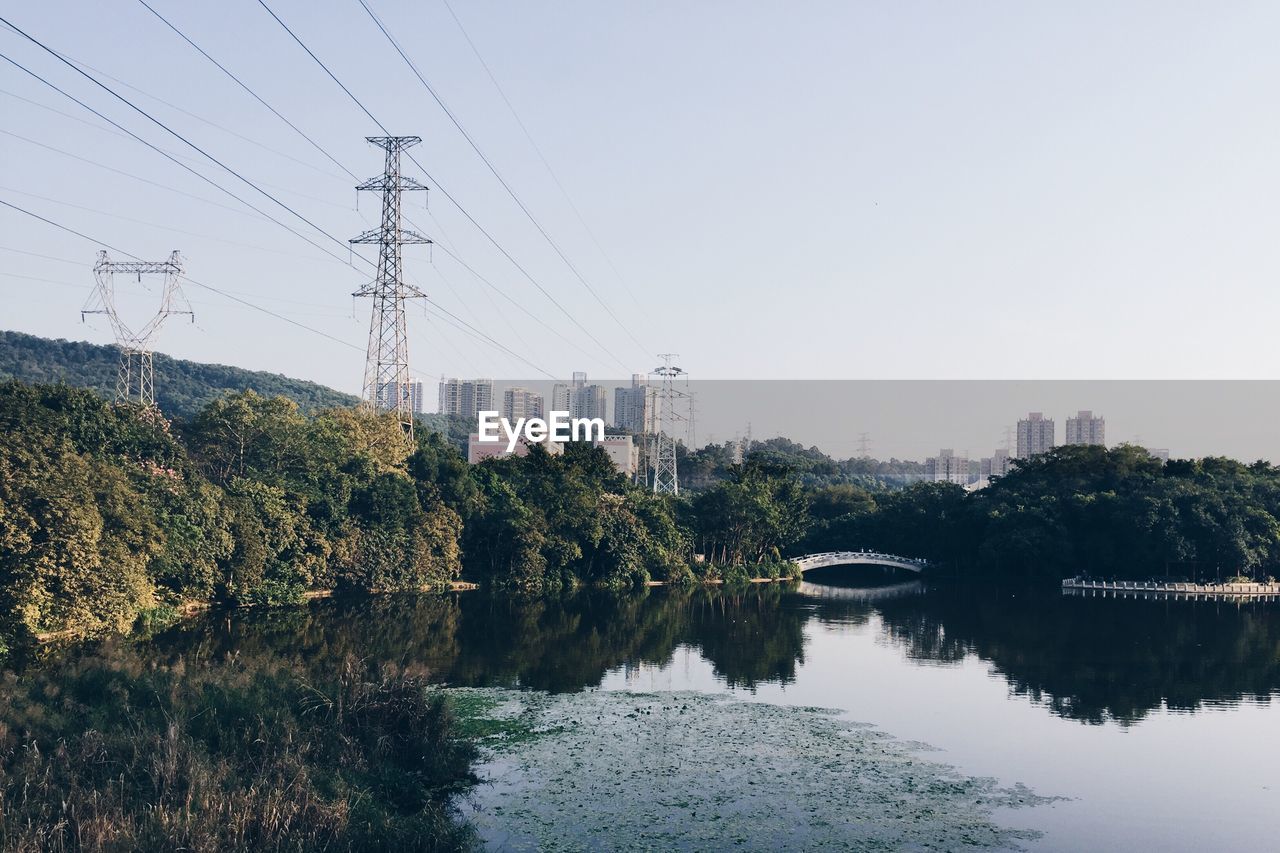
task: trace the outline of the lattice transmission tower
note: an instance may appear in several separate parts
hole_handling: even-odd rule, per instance
[[[676,450],[677,427],[689,419],[682,409],[686,411],[690,397],[686,389],[681,389],[676,386],[677,379],[688,374],[672,363],[678,354],[668,353],[659,355],[663,360],[663,364],[652,371],[662,380],[658,397],[657,427],[652,438],[653,491],[658,494],[679,494],[679,486]]]
[[[135,402],[148,409],[156,408],[151,345],[168,316],[185,313],[194,323],[194,314],[181,289],[179,280],[183,272],[182,258],[176,249],[166,261],[111,261],[105,249],[98,253],[93,269],[96,285],[93,293],[81,312],[82,322],[87,314],[103,314],[108,318],[121,354],[116,387],[116,402],[123,403]],[[132,274],[140,285],[143,275],[163,275],[164,279],[158,310],[136,331],[123,319],[116,305],[115,273]]]
[[[381,224],[351,239],[351,244],[378,244],[379,252],[375,279],[352,294],[358,297],[372,297],[373,302],[363,390],[363,405],[374,410],[396,412],[403,426],[412,434],[414,416],[409,364],[405,300],[425,296],[420,290],[403,281],[401,247],[408,244],[430,244],[429,238],[403,227],[401,212],[401,194],[405,191],[427,190],[425,185],[400,173],[400,152],[422,141],[417,135],[396,137],[367,137],[368,141],[385,149],[385,173],[355,187],[359,191],[379,191],[382,198]]]

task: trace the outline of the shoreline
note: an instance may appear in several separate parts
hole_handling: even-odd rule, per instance
[[[174,606],[180,621],[219,608],[242,610],[289,606],[288,604],[268,605],[251,603],[237,604],[221,601],[187,601]],[[454,580],[443,587],[424,586],[414,590],[373,590],[357,593],[361,595],[376,596],[408,593],[412,594],[451,593],[478,591],[482,588],[480,584],[472,581]],[[38,633],[33,636],[39,646],[69,640],[82,639],[90,636],[92,632],[76,629],[67,629],[59,631]],[[294,606],[318,600],[333,598],[339,591],[333,588],[306,591]],[[757,577],[749,580],[749,584],[785,583],[794,579],[787,577]],[[696,581],[692,586],[721,586],[726,583],[723,579]],[[672,586],[668,581],[650,580],[643,585],[649,588]]]

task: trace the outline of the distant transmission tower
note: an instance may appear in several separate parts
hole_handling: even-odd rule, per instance
[[[866,432],[860,432],[858,435],[858,457],[862,459],[866,459],[870,458],[870,435]]]
[[[155,400],[152,353],[150,346],[166,319],[172,314],[187,314],[194,321],[194,315],[181,290],[179,279],[183,271],[181,255],[175,249],[167,261],[152,262],[142,261],[112,262],[105,251],[100,251],[93,268],[96,284],[94,292],[82,311],[82,322],[86,314],[105,314],[110,322],[121,357],[116,386],[116,401],[122,403],[137,402],[145,408],[155,408]],[[123,321],[116,307],[114,273],[134,274],[140,284],[142,275],[164,275],[164,283],[158,310],[137,332]]]
[[[696,398],[692,391],[688,391],[688,411],[687,434],[686,438],[687,442],[687,446],[690,451],[696,450],[698,446],[697,442],[696,419],[697,411],[696,402]]]
[[[408,244],[429,244],[429,239],[401,225],[401,192],[407,190],[427,190],[423,184],[400,174],[400,151],[422,141],[418,136],[399,137],[367,137],[368,141],[383,148],[386,153],[384,174],[356,186],[357,191],[379,191],[382,195],[382,215],[380,227],[369,230],[352,239],[351,244],[378,244],[379,254],[375,279],[352,295],[373,297],[373,303],[363,391],[363,405],[374,410],[395,412],[410,435],[413,430],[413,398],[410,380],[405,299],[425,297],[423,292],[403,281],[401,246]]]
[[[687,416],[680,414],[676,406],[687,403],[688,394],[676,388],[675,380],[682,375],[688,375],[681,369],[671,363],[677,354],[669,353],[658,356],[663,359],[663,365],[655,368],[654,373],[662,379],[658,401],[659,425],[653,437],[653,490],[659,494],[678,494],[679,488],[676,453],[676,427],[681,420],[687,421]]]

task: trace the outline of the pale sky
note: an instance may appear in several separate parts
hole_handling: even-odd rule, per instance
[[[656,353],[674,351],[695,378],[1277,378],[1273,319],[1280,311],[1280,143],[1279,5],[1272,3],[1029,3],[449,2],[604,250],[599,249],[521,131],[442,0],[367,0],[474,139],[627,330],[610,317],[517,208],[355,0],[266,1],[393,133],[423,136],[415,156],[602,346],[598,346],[494,249],[439,190],[406,200],[411,219],[555,332],[489,291],[441,250],[407,249],[408,276],[442,306],[554,375],[620,376],[653,368]],[[282,372],[358,392],[370,306],[349,296],[370,274],[322,254],[0,60],[0,129],[191,195],[178,194],[0,133],[0,197],[140,256],[159,259],[180,248],[190,275],[353,344],[351,349],[188,285],[198,326],[168,325],[155,347],[174,356]],[[134,1],[9,3],[2,15],[55,50],[124,82],[103,81],[343,241],[370,226],[378,201],[366,194],[356,212],[353,181]],[[198,3],[148,2],[362,179],[381,172],[381,153],[362,139],[381,132],[253,0]],[[109,343],[107,324],[80,325],[96,245],[0,207],[0,328]],[[0,50],[300,230],[315,233],[17,35],[0,27]],[[413,362],[420,375],[530,376],[530,367],[415,308],[410,317]]]

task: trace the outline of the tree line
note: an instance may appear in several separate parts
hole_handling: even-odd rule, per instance
[[[1025,577],[1049,582],[1078,573],[1130,578],[1270,576],[1280,561],[1280,471],[1265,463],[1246,465],[1222,458],[1160,462],[1138,447],[1064,447],[1026,462],[976,493],[945,483],[920,483],[901,489],[807,483],[804,474],[765,447],[703,487],[675,497],[656,496],[617,473],[601,449],[573,443],[554,456],[535,446],[528,455],[468,465],[448,436],[425,428],[409,439],[394,418],[340,406],[307,413],[285,398],[242,392],[221,396],[186,421],[108,402],[87,389],[9,382],[0,385],[0,650],[52,632],[126,630],[141,620],[165,620],[192,603],[276,604],[300,601],[309,590],[397,591],[441,588],[461,576],[493,588],[538,594],[582,586],[624,588],[659,580],[677,584],[793,574],[787,557],[820,550],[867,548],[931,559],[949,571],[971,576]]]
[[[1137,446],[1125,445],[1110,449],[1097,446],[1064,446],[1015,464],[1015,470],[973,493],[949,483],[921,483],[900,491],[874,493],[849,485],[822,488],[811,493],[811,525],[802,545],[814,550],[856,545],[930,559],[961,575],[1015,577],[1046,581],[1081,575],[1129,579],[1227,580],[1236,576],[1262,580],[1276,574],[1280,559],[1280,469],[1266,462],[1244,463],[1220,457],[1163,462]]]
[[[273,373],[179,359],[158,352],[154,356],[155,381],[160,391],[157,404],[167,417],[191,418],[206,404],[228,392],[250,389],[267,396],[282,395],[294,400],[306,411],[356,404],[356,398],[322,385]],[[74,386],[88,388],[108,397],[113,396],[120,362],[120,349],[113,345],[96,345],[88,342],[46,338],[13,331],[0,330],[0,379],[14,379],[34,384],[64,382]]]
[[[490,587],[538,593],[584,585],[622,588],[657,579],[678,582],[720,577],[730,565],[739,576],[781,569],[780,553],[798,536],[802,502],[786,472],[748,466],[723,486],[685,502],[660,498],[628,482],[597,447],[574,443],[555,456],[536,447],[527,455],[470,466],[444,435],[421,428],[411,440],[393,417],[343,407],[305,413],[292,401],[246,391],[217,398],[188,420],[169,421],[154,411],[109,403],[88,389],[11,382],[0,384],[0,649],[61,631],[96,632],[128,629],[139,620],[163,620],[192,603],[276,604],[300,601],[309,590],[397,591],[441,588],[463,575]],[[694,559],[695,542],[713,555],[708,561]]]

